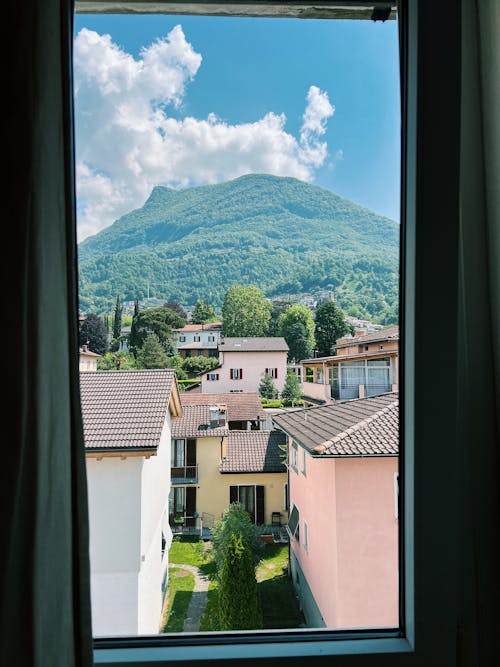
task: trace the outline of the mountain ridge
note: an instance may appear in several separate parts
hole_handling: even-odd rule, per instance
[[[199,297],[220,307],[225,290],[232,284],[256,284],[269,296],[305,292],[326,288],[335,290],[342,305],[355,316],[369,316],[376,321],[391,322],[397,315],[399,224],[326,190],[290,177],[251,174],[223,183],[176,190],[163,186],[155,186],[143,206],[124,215],[107,228],[79,244],[81,309],[105,309],[118,293],[125,299],[144,298],[149,282],[158,298],[175,299],[189,306]]]

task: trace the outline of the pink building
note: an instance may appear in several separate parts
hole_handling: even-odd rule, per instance
[[[226,337],[220,339],[219,348],[219,367],[202,376],[202,393],[225,393],[258,392],[260,382],[264,375],[269,374],[277,388],[278,392],[282,391],[286,378],[288,345],[283,337],[250,337],[246,338]]]
[[[290,515],[289,521],[291,574],[308,627],[355,628],[398,627],[398,398],[395,392],[374,397],[359,399],[275,415],[273,420],[288,436]]]

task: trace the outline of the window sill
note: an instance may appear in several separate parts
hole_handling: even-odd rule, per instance
[[[175,637],[145,637],[113,640],[109,639],[96,640],[94,651],[94,664],[110,665],[114,667],[140,667],[144,666],[188,662],[192,665],[203,664],[209,661],[221,661],[229,665],[231,661],[245,659],[284,659],[354,654],[358,656],[389,653],[411,653],[413,649],[408,640],[397,636],[397,631],[391,636],[376,637],[374,632],[353,632],[349,638],[347,633],[328,633],[328,639],[318,639],[318,631],[301,633],[301,638],[290,642],[290,635],[283,635],[270,641],[265,641],[266,631],[257,634],[248,636],[242,641],[239,633],[228,633],[222,636],[206,635]],[[238,643],[231,642],[238,637]],[[113,643],[119,645],[113,648]]]

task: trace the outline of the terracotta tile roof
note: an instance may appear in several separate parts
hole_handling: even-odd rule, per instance
[[[217,343],[203,343],[200,341],[195,342],[185,343],[177,346],[177,350],[188,349],[217,349]]]
[[[168,369],[160,370],[80,372],[80,385],[85,446],[87,450],[98,449],[123,449],[146,448],[153,449],[158,446],[164,424],[175,379],[175,371]]]
[[[287,343],[283,337],[248,337],[246,338],[226,337],[221,339],[219,346],[219,350],[223,352],[268,352],[281,351],[285,352],[289,350]]]
[[[339,456],[394,456],[398,455],[399,433],[398,393],[387,393],[379,396],[353,400],[286,413],[275,415],[272,420],[296,441],[312,453]]]
[[[266,418],[266,414],[262,407],[258,393],[235,393],[211,394],[184,392],[181,396],[181,401],[183,406],[196,405],[206,405],[206,406],[222,404],[227,406],[229,421],[245,421],[254,420],[258,417],[262,419]]]
[[[226,457],[222,462],[220,468],[221,473],[264,472],[285,472],[286,468],[282,460],[285,454],[278,446],[285,445],[286,441],[284,434],[273,431],[231,431],[228,436]]]
[[[212,403],[205,405],[187,405],[183,404],[183,412],[182,417],[174,420],[172,426],[172,437],[182,438],[213,437],[218,437],[227,435],[229,431],[228,426],[213,428],[210,427],[210,405],[217,405]],[[222,405],[222,400],[217,403]],[[184,394],[181,399],[184,400]]]

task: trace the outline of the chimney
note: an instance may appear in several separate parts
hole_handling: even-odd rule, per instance
[[[216,406],[210,406],[209,410],[210,412],[210,428],[226,427],[227,406],[225,405],[220,405]]]

